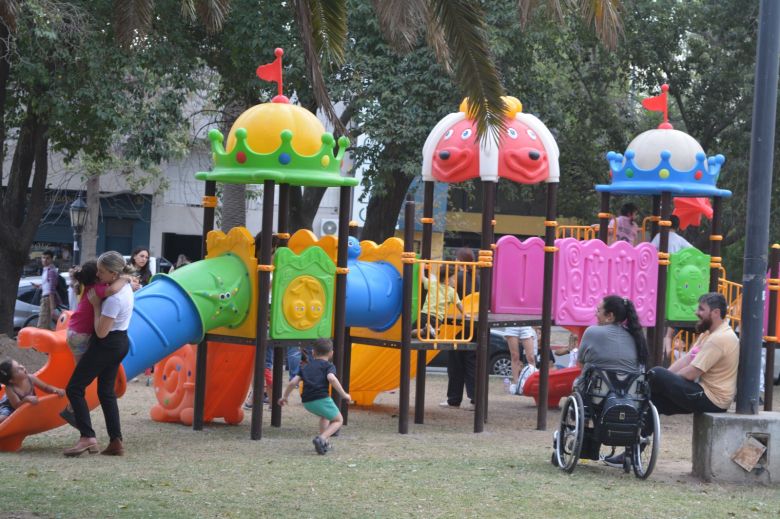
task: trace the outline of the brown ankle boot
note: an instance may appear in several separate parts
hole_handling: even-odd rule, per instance
[[[124,451],[121,439],[111,439],[105,450],[101,451],[101,455],[120,456],[124,456]]]

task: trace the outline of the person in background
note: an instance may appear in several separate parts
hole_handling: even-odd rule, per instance
[[[635,221],[638,214],[638,209],[636,205],[632,203],[627,203],[620,207],[620,216],[609,222],[610,236],[615,232],[615,241],[625,241],[632,245],[636,244],[639,228]]]
[[[191,262],[187,256],[183,254],[179,254],[176,262],[170,270],[169,273],[170,273],[177,269],[186,265],[190,264]]]
[[[139,289],[149,283],[152,276],[152,274],[149,263],[150,254],[148,248],[144,247],[138,247],[132,252],[129,264],[136,272],[137,281],[132,284],[132,287],[134,291]]]
[[[467,408],[472,409],[475,395],[474,388],[475,381],[476,351],[453,350],[448,352],[447,372],[448,376],[447,399],[440,403],[440,407],[460,407],[463,399],[463,391],[465,386],[466,395],[470,402]],[[455,282],[455,291],[457,296],[462,299],[472,293],[472,284],[475,292],[479,293],[479,278],[473,279],[472,274],[472,269],[468,267],[456,269]],[[456,254],[456,262],[474,262],[475,258],[472,249],[468,247],[461,247]],[[464,309],[468,311],[472,309]]]
[[[693,245],[677,233],[680,223],[679,217],[672,214],[670,218],[671,226],[668,237],[668,253],[673,254],[687,248],[693,248]],[[672,327],[667,327],[664,338],[663,343],[665,355],[669,357],[673,356],[672,349],[673,340],[677,330]],[[656,249],[660,249],[660,232],[652,239],[651,243]]]
[[[681,250],[688,248],[693,248],[693,245],[677,233],[680,223],[679,217],[675,215],[670,216],[671,227],[669,230],[668,253],[673,254]],[[656,249],[660,249],[660,232],[652,239],[651,243]]]
[[[54,253],[50,250],[45,250],[41,256],[41,262],[43,267],[41,277],[41,283],[33,285],[41,288],[41,297],[37,327],[52,330],[57,316],[57,308],[61,303],[57,289],[59,278],[58,270],[54,264]]]

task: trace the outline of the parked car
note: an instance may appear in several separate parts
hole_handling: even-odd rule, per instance
[[[37,325],[40,307],[41,293],[40,285],[41,281],[40,275],[21,278],[19,283],[15,305],[14,320],[14,329],[20,329],[24,327]],[[61,310],[67,308],[68,295],[67,292],[67,285],[69,274],[66,272],[61,274],[64,281],[59,283],[58,290],[60,299],[64,304],[59,307]]]
[[[489,344],[488,359],[489,373],[505,377],[511,377],[511,359],[507,344],[503,336],[491,331]],[[449,351],[442,351],[427,365],[430,367],[446,367]]]

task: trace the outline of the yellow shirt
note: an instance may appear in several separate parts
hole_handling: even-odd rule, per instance
[[[447,308],[450,303],[459,303],[460,300],[454,288],[448,285],[444,285],[437,280],[434,276],[422,278],[422,283],[428,291],[425,301],[420,311],[429,315],[434,315],[440,322],[445,320]]]
[[[733,329],[724,321],[717,329],[702,337],[700,350],[690,365],[702,371],[699,382],[709,400],[718,407],[725,409],[729,407],[736,393],[737,374],[739,359],[739,341]]]

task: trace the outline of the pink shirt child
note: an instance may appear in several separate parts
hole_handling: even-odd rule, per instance
[[[76,309],[69,319],[68,328],[76,333],[85,334],[90,334],[94,333],[94,308],[86,295],[90,289],[94,288],[96,293],[101,299],[105,298],[109,285],[100,283],[84,287],[84,291]]]

